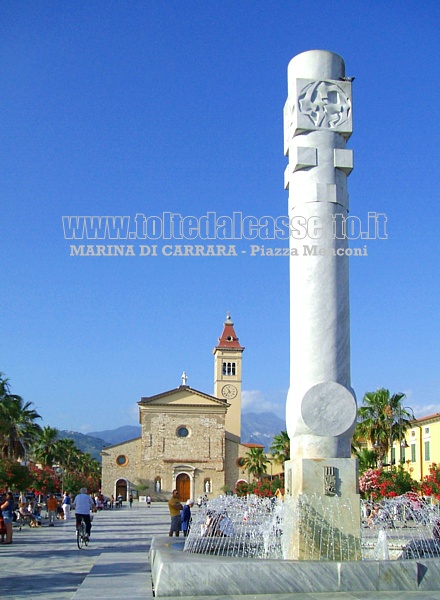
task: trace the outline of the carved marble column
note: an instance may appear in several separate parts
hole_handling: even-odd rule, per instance
[[[285,151],[289,161],[285,173],[285,186],[289,191],[289,216],[291,225],[290,258],[290,385],[286,409],[287,428],[291,442],[291,459],[286,465],[286,493],[295,497],[305,493],[351,499],[358,504],[356,461],[351,459],[351,438],[356,420],[357,406],[350,380],[349,279],[347,247],[344,225],[349,206],[347,178],[353,167],[353,152],[345,147],[352,132],[352,103],[351,82],[346,78],[343,58],[331,52],[314,50],[295,56],[288,65],[288,96],[284,111]]]

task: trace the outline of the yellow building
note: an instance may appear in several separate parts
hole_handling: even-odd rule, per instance
[[[404,463],[406,469],[410,471],[413,479],[420,482],[425,476],[429,474],[429,468],[432,463],[440,464],[440,412],[432,415],[419,418],[412,422],[410,427],[405,434],[405,438],[400,442],[394,442],[392,450],[392,463],[395,464],[400,462]]]

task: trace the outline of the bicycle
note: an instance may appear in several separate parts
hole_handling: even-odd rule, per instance
[[[76,537],[78,548],[81,549],[85,546],[87,547],[89,542],[89,536],[86,531],[86,524],[84,520],[85,519],[81,519],[81,523],[80,524],[76,529]],[[91,516],[91,520],[93,520],[93,516]]]
[[[13,518],[12,524],[13,528],[19,530],[17,531],[21,531],[23,527],[27,525],[31,528],[34,528],[39,526],[35,524],[38,522],[29,515],[23,515],[20,513],[15,513],[16,516],[15,521]]]

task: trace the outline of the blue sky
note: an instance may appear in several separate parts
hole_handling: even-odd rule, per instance
[[[229,309],[244,350],[243,410],[283,415],[289,379],[288,258],[242,255],[246,242],[237,242],[238,257],[157,256],[91,257],[70,256],[70,241],[63,238],[62,215],[159,215],[170,212],[201,217],[210,211],[220,215],[286,216],[288,194],[283,188],[283,108],[287,95],[287,64],[294,55],[310,49],[329,49],[344,57],[347,75],[355,76],[353,96],[354,133],[349,142],[355,156],[355,168],[349,179],[351,214],[364,219],[369,211],[387,214],[388,239],[368,242],[368,256],[351,259],[352,384],[358,396],[381,387],[406,394],[418,417],[440,411],[439,338],[439,158],[439,5],[432,0],[422,5],[404,1],[350,2],[167,2],[107,1],[41,2],[2,2],[0,9],[1,84],[0,143],[0,172],[2,292],[0,370],[9,377],[14,391],[33,403],[47,425],[84,432],[137,423],[137,400],[179,386],[183,369],[188,373],[188,385],[211,394],[213,390],[213,350]]]

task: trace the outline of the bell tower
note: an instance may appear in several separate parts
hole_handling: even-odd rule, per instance
[[[241,400],[242,378],[242,354],[245,348],[240,345],[234,329],[234,325],[228,312],[221,337],[219,338],[218,345],[213,349],[214,359],[214,396],[227,402],[230,406],[227,412],[225,422],[225,429],[228,437],[238,442],[240,441],[241,429]]]

